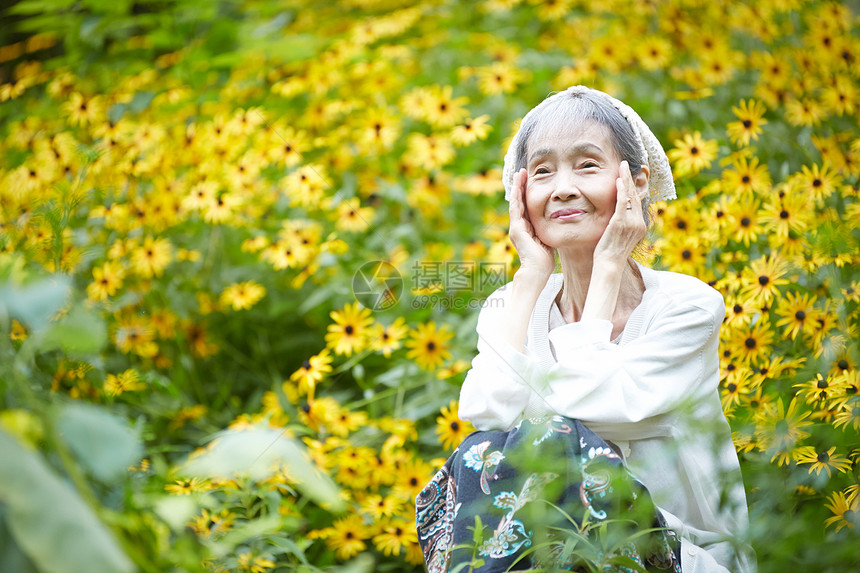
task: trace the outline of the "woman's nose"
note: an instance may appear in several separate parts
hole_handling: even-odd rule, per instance
[[[580,193],[573,175],[560,171],[556,177],[555,186],[553,190],[552,197],[561,200],[565,200],[578,197]]]

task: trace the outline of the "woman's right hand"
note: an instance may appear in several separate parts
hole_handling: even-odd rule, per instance
[[[525,197],[527,184],[527,172],[525,167],[514,175],[512,192],[509,206],[510,224],[509,236],[518,254],[520,261],[520,269],[547,278],[555,271],[555,256],[554,249],[543,243],[536,235],[528,216]]]

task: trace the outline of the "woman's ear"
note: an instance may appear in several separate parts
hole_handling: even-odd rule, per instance
[[[650,177],[650,170],[648,165],[642,164],[640,172],[638,173],[634,182],[636,186],[640,191],[644,189],[647,190]]]

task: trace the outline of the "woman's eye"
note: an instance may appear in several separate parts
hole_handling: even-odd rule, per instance
[[[542,174],[549,173],[549,170],[545,167],[539,167],[535,170],[535,174]]]
[[[594,162],[587,162],[582,165],[582,168],[586,169],[591,168],[595,168],[600,167]]]

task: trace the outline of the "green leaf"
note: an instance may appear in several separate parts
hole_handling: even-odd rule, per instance
[[[13,538],[6,522],[6,517],[7,509],[5,504],[0,503],[0,571],[6,571],[18,573],[39,573],[32,562],[18,545]]]
[[[11,14],[32,14],[51,13],[69,7],[74,4],[74,0],[25,0],[13,4],[6,8],[7,12]],[[59,15],[56,15],[56,18],[63,18]]]
[[[238,526],[232,528],[219,538],[217,543],[212,545],[212,552],[218,557],[223,557],[232,551],[236,547],[262,537],[268,536],[279,531],[281,526],[281,517],[278,515],[271,515],[261,518],[252,519]]]
[[[38,330],[48,322],[60,309],[70,289],[70,283],[67,278],[59,276],[27,284],[22,286],[6,285],[0,288],[0,306],[4,306],[9,314],[20,319],[34,330]]]
[[[172,496],[164,496],[155,501],[153,508],[156,514],[176,532],[181,532],[185,530],[187,524],[198,511],[198,503],[191,497],[170,495]]]
[[[611,564],[620,566],[629,569],[643,573],[647,573],[647,570],[645,569],[633,559],[627,556],[619,555],[612,558],[608,560]]]
[[[133,564],[121,550],[110,532],[68,483],[55,474],[38,454],[23,447],[7,433],[0,430],[0,499],[7,504],[6,522],[15,540],[42,573],[130,573],[135,571]]]
[[[286,466],[289,476],[296,480],[298,489],[317,503],[334,512],[342,511],[345,505],[339,494],[338,488],[330,478],[315,467],[303,446],[286,436],[282,430],[263,428],[254,428],[243,430],[228,430],[220,433],[205,452],[189,460],[184,466],[184,474],[203,478],[220,477],[230,477],[236,474],[247,475],[256,480],[265,480],[276,472],[280,464]]]
[[[352,560],[345,564],[339,567],[333,567],[326,570],[332,573],[369,573],[374,571],[375,560],[371,556],[366,553],[361,553]]]
[[[107,483],[117,480],[125,474],[129,466],[139,461],[142,454],[142,445],[137,431],[129,427],[125,420],[106,411],[102,408],[82,402],[70,402],[62,408],[59,416],[58,425],[63,440],[89,472],[101,481]]]
[[[59,348],[68,353],[95,353],[101,350],[107,342],[107,330],[103,320],[93,313],[79,307],[72,310],[68,315],[64,317],[49,330],[42,341],[41,351]]]
[[[156,94],[152,91],[137,91],[128,105],[130,111],[134,113],[139,113],[147,109],[154,98]]]
[[[292,539],[280,536],[273,536],[275,535],[266,537],[266,541],[271,545],[277,548],[280,551],[272,551],[275,553],[291,554],[298,558],[304,565],[310,565],[302,549]]]

